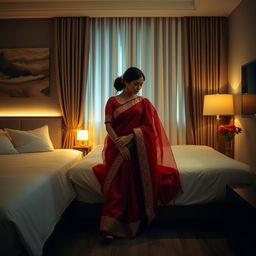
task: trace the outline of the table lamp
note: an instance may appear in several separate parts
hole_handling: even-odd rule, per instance
[[[210,95],[206,95],[204,96],[203,115],[205,116],[209,115],[210,116],[216,116],[217,120],[219,120],[221,114],[222,115],[234,115],[234,111],[233,96],[232,94],[214,94]]]
[[[77,133],[77,140],[79,143],[79,145],[84,146],[86,145],[86,142],[88,142],[88,130],[78,130]]]

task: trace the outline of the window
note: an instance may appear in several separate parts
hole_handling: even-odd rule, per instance
[[[116,77],[121,76],[128,67],[135,66],[143,70],[146,76],[146,80],[142,89],[142,96],[147,97],[155,106],[162,121],[167,134],[172,144],[185,144],[185,112],[184,95],[181,38],[181,20],[178,18],[93,18],[91,22],[90,54],[88,79],[86,88],[85,111],[85,126],[90,130],[90,140],[95,144],[103,144],[106,133],[104,125],[104,112],[105,104],[108,98],[116,94],[113,84]]]

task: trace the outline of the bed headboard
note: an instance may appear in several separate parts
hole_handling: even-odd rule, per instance
[[[7,128],[15,129],[20,130],[31,130],[37,128],[38,128],[44,125],[48,125],[49,129],[49,134],[52,142],[55,149],[63,147],[62,146],[62,117],[0,117],[0,129]]]

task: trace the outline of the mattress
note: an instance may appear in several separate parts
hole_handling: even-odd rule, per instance
[[[76,162],[82,158],[82,152],[74,150],[64,149],[59,149],[52,152],[14,154],[10,155],[0,155],[0,209],[1,237],[18,237],[22,243],[29,255],[42,255],[43,249],[43,245],[50,235],[65,209],[75,197],[75,192],[67,177],[67,170]],[[4,249],[10,241],[1,239],[1,251],[8,250],[11,248]],[[15,232],[18,234],[8,234],[8,232]],[[16,255],[9,252],[5,255]]]
[[[184,193],[181,194],[170,203],[172,205],[190,205],[210,203],[211,202],[224,201],[226,193],[226,185],[250,184],[252,179],[252,173],[248,165],[230,158],[208,146],[188,145],[180,145],[176,146],[172,146],[173,153],[176,161],[179,172]],[[101,203],[105,201],[98,181],[92,170],[92,166],[103,162],[101,155],[103,146],[99,145],[83,159],[77,163],[69,170],[68,175],[77,193],[77,200],[88,203]]]

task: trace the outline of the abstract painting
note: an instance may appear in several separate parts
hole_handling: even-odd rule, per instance
[[[32,97],[49,96],[49,52],[49,48],[6,48],[4,49],[0,49],[0,97]]]

